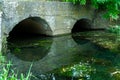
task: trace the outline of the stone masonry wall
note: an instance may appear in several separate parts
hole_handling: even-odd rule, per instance
[[[3,24],[5,28],[5,31],[4,31],[7,35],[12,30],[14,26],[23,20],[31,16],[33,17],[37,17],[36,16],[41,18],[45,20],[46,20],[46,23],[47,21],[49,25],[52,31],[51,31],[47,29],[46,30],[46,34],[49,35],[57,35],[62,34],[71,33],[71,30],[76,22],[76,21],[80,19],[85,18],[92,20],[93,14],[93,9],[89,7],[89,9],[84,6],[76,5],[71,4],[73,3],[60,2],[56,2],[56,1],[51,2],[47,1],[49,2],[33,1],[10,1],[8,2],[4,2],[3,5],[4,9],[3,10]]]
[[[43,19],[48,23],[49,27],[50,28],[46,27],[45,30],[45,34],[47,35],[51,35],[51,36],[63,34],[71,33],[71,30],[76,22],[78,21],[76,20],[84,19],[82,18],[88,19],[92,21],[94,18],[93,24],[94,24],[93,28],[103,28],[107,26],[103,25],[107,23],[106,22],[106,20],[102,18],[102,16],[98,14],[97,17],[95,15],[94,8],[90,7],[92,6],[87,6],[75,5],[69,2],[61,2],[61,0],[27,0],[1,0],[0,2],[1,6],[0,4],[0,42],[2,39],[1,37],[8,37],[9,35],[9,33],[15,26],[16,25],[23,20],[32,16],[33,17],[39,17]],[[103,24],[102,22],[104,22],[104,24]],[[1,45],[0,48],[1,50]]]

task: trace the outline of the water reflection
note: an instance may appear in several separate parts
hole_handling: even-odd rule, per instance
[[[20,41],[20,39],[16,40],[8,43],[9,51],[10,52],[6,55],[7,59],[12,61],[14,65],[13,67],[15,67],[19,72],[26,73],[28,70],[31,64],[33,64],[32,71],[31,71],[37,78],[32,80],[34,80],[77,80],[79,79],[84,80],[88,80],[86,79],[93,80],[113,80],[117,79],[111,76],[111,72],[112,73],[119,70],[120,68],[120,62],[119,64],[120,59],[120,55],[116,53],[111,52],[108,50],[100,47],[87,40],[86,37],[77,35],[68,35],[64,36],[49,38],[34,38]],[[97,40],[98,35],[96,38]],[[93,36],[93,37],[95,38],[95,36]],[[91,37],[92,37],[92,36],[88,36]],[[63,72],[60,71],[62,70]],[[47,75],[42,75],[45,74]],[[73,75],[74,73],[74,77]]]
[[[89,43],[89,40],[84,39],[84,37],[83,37],[72,35],[72,37],[76,43],[80,45],[84,44]]]
[[[32,62],[33,61],[37,61],[41,59],[47,55],[51,47],[52,43],[52,39],[48,39],[47,37],[47,39],[43,37],[37,37],[27,38],[29,37],[25,38],[26,37],[22,38],[18,38],[14,39],[11,40],[13,41],[9,40],[8,47],[10,49],[10,53],[17,57],[19,59],[24,61],[28,61]]]
[[[32,38],[32,40],[30,39],[21,40],[19,39],[16,40],[12,39],[11,43],[9,40],[8,44],[9,52],[7,55],[7,59],[12,61],[15,66],[20,72],[24,73],[28,70],[30,65],[33,64],[33,66],[32,70],[33,74],[39,76],[40,73],[45,73],[51,71],[64,65],[66,65],[79,61],[78,55],[77,57],[79,50],[80,52],[79,48],[72,38],[71,35],[67,35],[69,36],[65,36],[50,38],[40,38],[36,39]]]

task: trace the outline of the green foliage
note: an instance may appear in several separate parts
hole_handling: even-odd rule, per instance
[[[90,75],[92,71],[93,72],[97,70],[93,68],[87,63],[83,63],[81,62],[80,64],[76,64],[71,66],[64,67],[61,69],[60,70],[61,75],[68,76],[68,77],[71,76],[78,78],[81,78],[79,79],[84,78],[90,79]]]
[[[110,26],[107,30],[112,33],[120,34],[120,26],[116,25],[114,26]]]
[[[99,9],[104,10],[102,9],[106,10],[106,14],[103,16],[106,18],[110,18],[110,20],[117,20],[119,18],[120,10],[120,0],[89,0],[91,1],[91,5],[95,7],[97,9]],[[86,4],[88,0],[65,0],[63,1],[69,2],[73,2],[74,4],[79,3],[82,5],[85,5]]]
[[[10,61],[9,63],[5,65],[1,70],[0,68],[0,80],[19,80],[18,77],[18,75],[13,71],[15,70],[10,69],[12,65]],[[30,80],[31,75],[30,70],[31,72],[31,66],[28,72],[27,76],[24,76],[22,73],[20,76],[20,80]]]
[[[73,2],[74,4],[79,3],[82,5],[85,5],[86,4],[86,0],[62,0],[68,2]]]
[[[12,64],[10,62],[4,67],[3,68],[0,72],[0,80],[18,80],[18,76],[19,75],[15,74],[14,70],[10,69],[10,68]],[[20,76],[20,80],[30,80],[31,72],[30,74],[31,66],[30,69],[26,77],[22,74]]]
[[[30,80],[30,78],[32,75],[30,71],[31,71],[31,69],[32,65],[31,65],[27,75],[25,77],[21,72],[20,79],[18,79],[18,75],[15,73],[13,69],[11,69],[12,63],[11,62],[7,63],[4,56],[3,56],[1,52],[0,53],[0,80]]]

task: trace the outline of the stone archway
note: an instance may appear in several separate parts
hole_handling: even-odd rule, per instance
[[[84,18],[83,18],[79,20],[77,20],[77,21],[74,25],[72,29],[72,33],[84,31],[88,30],[92,30],[93,28],[92,29],[93,26],[92,21],[88,19]]]
[[[9,33],[9,36],[7,38],[7,47],[9,51],[10,49],[10,53],[24,61],[37,61],[43,58],[48,54],[52,44],[52,39],[48,39],[50,40],[48,41],[42,36],[40,35],[45,35],[45,37],[49,35],[48,31],[52,33],[51,27],[49,25],[45,20],[39,17],[29,17],[21,21],[15,26],[12,29]],[[43,46],[46,45],[47,45],[47,47]]]
[[[20,36],[30,36],[34,34],[35,34],[42,35],[40,34],[45,35],[49,35],[48,30],[51,34],[52,32],[52,31],[48,23],[43,19],[39,17],[31,17],[27,18],[21,21],[9,32],[9,36],[15,36],[13,37]]]

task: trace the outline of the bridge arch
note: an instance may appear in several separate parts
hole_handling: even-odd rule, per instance
[[[82,18],[82,19],[77,20],[72,29],[72,33],[84,31],[88,30],[92,30],[92,25],[93,27],[92,20],[86,18]]]
[[[39,17],[35,17],[37,16],[33,17],[29,17],[23,20],[21,20],[18,24],[14,26],[12,30],[9,32],[9,36],[15,36],[13,37],[20,36],[30,36],[35,34],[42,35],[48,35],[52,34],[52,31],[48,23],[46,23],[48,22],[43,19]]]

